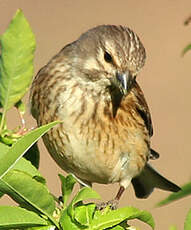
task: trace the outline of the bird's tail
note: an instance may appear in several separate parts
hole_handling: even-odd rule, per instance
[[[132,179],[132,182],[136,196],[139,198],[146,198],[151,194],[155,187],[160,189],[174,192],[178,192],[180,189],[181,188],[161,175],[154,169],[148,164],[147,163],[141,174],[136,177]]]

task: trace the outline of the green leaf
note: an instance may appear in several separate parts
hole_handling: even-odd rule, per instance
[[[79,204],[81,201],[89,199],[100,199],[100,196],[95,191],[88,187],[85,187],[81,189],[73,199],[68,207],[62,211],[60,218],[60,223],[63,229],[72,229],[76,230],[77,229],[81,229],[77,227],[82,225],[78,223],[75,218],[75,205]],[[93,208],[93,206],[88,208],[89,210],[89,214],[91,217],[91,212]],[[77,217],[79,221],[80,219],[80,215],[78,212]],[[68,228],[67,227],[68,225]]]
[[[188,183],[182,186],[180,191],[178,192],[173,193],[171,194],[166,198],[158,203],[157,204],[156,206],[158,207],[168,204],[172,202],[180,199],[185,197],[189,195],[191,195],[191,182],[189,183]]]
[[[171,225],[173,226],[170,226],[169,230],[177,230],[177,227],[175,225]]]
[[[76,180],[72,175],[68,175],[67,177],[62,176],[64,175],[59,174],[59,177],[61,181],[62,185],[62,197],[64,205],[66,208],[66,204],[70,195],[71,195],[73,188],[76,182]]]
[[[25,160],[27,159],[22,158],[14,165],[13,169],[16,169],[27,173],[36,179],[37,176],[41,178],[42,178],[41,174],[40,173],[31,163],[32,162]],[[6,145],[1,143],[0,144],[0,155],[5,154],[6,154],[6,152],[11,148]],[[4,196],[3,195],[3,194],[0,190],[0,197]],[[45,180],[44,178],[41,180]]]
[[[25,160],[27,159],[21,158],[15,165],[13,168],[14,169],[16,169],[24,172],[28,174],[35,179],[37,178],[35,177],[39,177],[42,178],[41,174],[40,173],[31,163],[32,162]],[[0,198],[3,194],[0,190]],[[45,180],[44,178],[41,180]]]
[[[63,210],[61,217],[59,222],[63,230],[78,230],[83,229],[82,226],[81,226],[76,222],[73,221],[71,216],[68,213],[66,208],[65,210]]]
[[[0,136],[0,142],[5,144],[9,146],[10,146],[20,138],[16,135],[16,137],[13,135],[7,135],[6,131],[8,130],[3,130],[3,131]]]
[[[191,209],[190,209],[186,217],[186,219],[184,225],[184,230],[191,230]]]
[[[118,225],[114,227],[113,226],[112,230],[124,230],[126,229]],[[136,230],[134,228],[131,230]],[[129,230],[130,230],[130,229],[129,228]]]
[[[58,223],[53,219],[52,215],[54,210],[55,210],[55,204],[53,196],[50,194],[46,186],[32,178],[31,176],[23,172],[16,170],[10,170],[0,181],[0,191],[7,194],[19,204],[20,206],[32,211],[39,212],[43,214],[49,218],[54,224]]]
[[[49,226],[37,227],[28,228],[25,230],[56,230],[56,226],[50,225]]]
[[[73,199],[69,206],[68,207],[68,212],[71,217],[74,218],[74,206],[78,203],[84,200],[91,199],[100,199],[100,195],[95,191],[92,189],[88,187],[85,187],[81,189]]]
[[[184,56],[190,49],[191,51],[191,44],[188,45],[184,48],[182,52],[182,56]]]
[[[34,143],[24,155],[24,159],[25,158],[31,162],[33,166],[34,165],[37,169],[39,168],[40,154],[39,149],[37,143]]]
[[[4,193],[0,191],[0,199],[4,194]]]
[[[76,221],[82,225],[87,226],[89,226],[92,220],[94,212],[95,212],[96,205],[94,204],[89,203],[89,204],[79,206],[75,208],[75,217],[74,217]]]
[[[7,151],[8,151],[10,147],[5,144],[4,144],[0,142],[0,157],[3,155],[5,155]]]
[[[99,199],[101,198],[99,194],[91,188],[89,187],[85,187],[81,189],[74,198],[71,203],[72,207],[79,202],[84,200],[91,199]]]
[[[31,163],[31,162],[22,157],[14,166],[12,169],[14,169],[24,172],[28,174],[32,177],[34,178],[37,177],[42,177],[40,173]]]
[[[0,142],[0,157],[2,154],[6,154],[6,153],[9,149],[10,148],[6,145]],[[5,194],[0,191],[0,198]]]
[[[1,47],[0,70],[0,101],[3,107],[4,111],[6,111],[12,107],[16,103],[21,99],[28,89],[32,80],[34,70],[33,63],[35,47],[35,38],[29,24],[21,10],[17,10],[16,14],[11,21],[6,31],[0,38]]]
[[[0,163],[1,161],[0,170],[0,178],[2,178],[15,164],[24,154],[34,143],[35,142],[51,128],[57,124],[60,123],[56,121],[40,127],[28,133],[24,136],[20,138],[17,142],[12,145],[6,153],[0,154]]]
[[[40,176],[35,176],[32,178],[39,182],[45,185],[46,185],[46,181],[44,177]]]
[[[47,225],[47,222],[36,214],[35,213],[19,207],[4,206],[0,206],[0,229],[4,229],[3,230],[7,229],[18,228],[27,227],[38,226]]]
[[[142,211],[136,208],[132,207],[126,207],[115,210],[111,210],[113,211],[106,213],[104,216],[99,210],[99,215],[96,215],[96,218],[93,219],[91,223],[91,228],[97,230],[109,228],[114,226],[124,221],[125,220],[138,219],[148,224],[149,225],[154,229],[155,224],[153,218],[150,213],[146,211]]]
[[[148,211],[144,210],[143,211],[142,210],[136,218],[147,224],[151,226],[153,230],[155,228],[155,224],[154,220],[152,216]]]
[[[0,142],[0,158],[4,153],[4,156],[9,149],[9,145],[8,147],[7,145]],[[0,198],[5,194],[0,191]]]

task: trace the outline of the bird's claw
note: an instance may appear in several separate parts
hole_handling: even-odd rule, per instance
[[[102,211],[100,210],[104,210],[107,206],[108,207],[112,210],[116,210],[118,207],[119,201],[116,199],[111,200],[109,201],[96,204],[96,209]]]

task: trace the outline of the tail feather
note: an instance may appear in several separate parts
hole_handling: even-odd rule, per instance
[[[181,188],[161,175],[154,169],[148,164],[147,163],[141,174],[136,177],[132,179],[132,183],[135,191],[135,193],[138,198],[146,198],[151,194],[155,187],[167,191],[178,192],[180,189]]]

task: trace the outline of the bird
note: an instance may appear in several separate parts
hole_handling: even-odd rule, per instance
[[[143,93],[136,79],[138,74],[145,64],[146,52],[144,47],[138,35],[129,28],[125,26],[109,25],[100,25],[90,29],[73,42],[67,45],[62,49],[43,67],[39,71],[33,81],[30,93],[31,112],[39,127],[40,126],[59,119],[62,122],[56,126],[43,136],[44,143],[49,153],[59,166],[65,171],[72,174],[78,180],[81,185],[91,187],[93,183],[106,184],[119,183],[119,189],[116,195],[112,201],[118,203],[124,191],[132,183],[135,193],[138,198],[147,198],[155,188],[175,192],[179,191],[181,188],[157,172],[148,162],[153,159],[157,159],[159,155],[156,151],[151,148],[151,138],[153,134],[153,130],[150,111]]]

